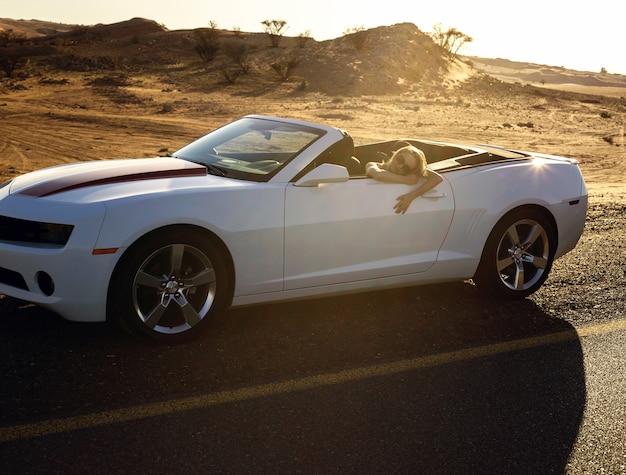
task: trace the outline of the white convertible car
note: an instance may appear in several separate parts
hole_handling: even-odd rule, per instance
[[[364,164],[392,151],[396,140],[355,146],[349,134],[337,128],[295,120],[248,115],[207,134],[166,158],[107,160],[65,165],[28,173],[3,184],[0,189],[0,293],[40,305],[74,321],[116,321],[132,334],[159,342],[175,342],[194,337],[207,328],[212,318],[225,307],[473,278],[479,288],[496,297],[523,298],[537,290],[547,278],[553,260],[573,249],[583,232],[587,208],[587,189],[576,160],[487,146],[463,146],[416,139],[407,140],[425,152],[430,167],[443,177],[443,183],[414,200],[405,215],[393,212],[397,197],[413,187],[379,182],[364,175]]]

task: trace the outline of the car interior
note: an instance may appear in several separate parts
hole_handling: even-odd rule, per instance
[[[387,141],[355,146],[352,137],[344,131],[344,137],[318,157],[311,168],[318,166],[324,163],[330,163],[345,166],[351,177],[365,176],[365,164],[369,162],[379,162],[389,158],[396,149],[405,144],[409,143],[420,149],[425,153],[428,163],[433,163],[448,159],[476,153],[466,148],[417,140]]]

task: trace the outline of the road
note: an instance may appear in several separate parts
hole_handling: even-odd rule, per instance
[[[215,323],[213,332],[190,344],[170,347],[146,346],[129,339],[103,324],[79,324],[66,322],[46,311],[11,299],[0,299],[0,473],[304,473],[626,473],[626,404],[626,321],[620,318],[572,324],[531,299],[518,302],[492,302],[480,297],[470,283],[458,283],[229,310]]]

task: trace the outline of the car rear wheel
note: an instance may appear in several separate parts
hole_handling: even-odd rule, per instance
[[[227,288],[226,267],[219,251],[208,239],[197,233],[181,229],[172,229],[147,237],[129,248],[118,267],[111,284],[110,303],[119,324],[133,335],[158,343],[177,343],[194,338],[207,328],[212,318],[222,310],[226,302]]]
[[[552,264],[556,247],[556,236],[550,221],[539,211],[532,209],[522,209],[514,212],[506,216],[495,226],[486,243],[478,270],[473,280],[481,291],[493,296],[505,298],[524,298],[538,290],[548,277]]]

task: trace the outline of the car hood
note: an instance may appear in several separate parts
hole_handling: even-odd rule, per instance
[[[14,179],[11,184],[10,193],[38,197],[46,197],[65,192],[87,187],[108,185],[139,181],[180,177],[206,176],[207,171],[204,166],[176,158],[162,157],[164,158],[108,160],[62,165],[44,169],[26,174]]]

